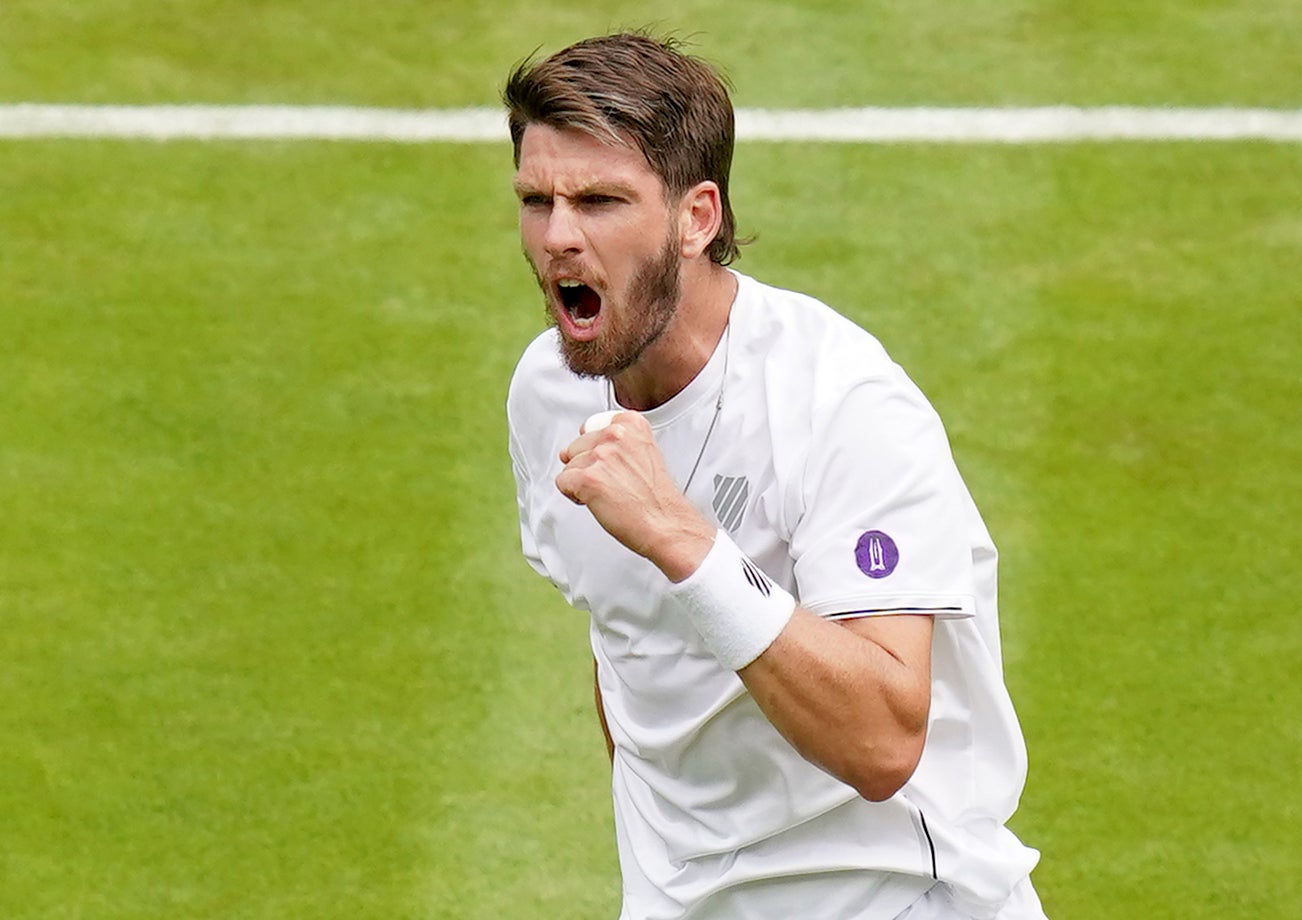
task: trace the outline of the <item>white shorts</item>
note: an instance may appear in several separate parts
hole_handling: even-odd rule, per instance
[[[932,888],[921,898],[897,916],[895,920],[975,920],[972,915],[956,905],[950,897],[946,885],[938,884]],[[1009,899],[991,920],[1047,920],[1037,894],[1028,876],[1015,887]]]

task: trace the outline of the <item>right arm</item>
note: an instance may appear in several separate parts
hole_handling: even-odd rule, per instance
[[[609,758],[613,765],[614,745],[613,740],[610,734],[602,701],[600,687],[597,678],[597,663],[594,657],[594,701],[601,728],[604,736]]]

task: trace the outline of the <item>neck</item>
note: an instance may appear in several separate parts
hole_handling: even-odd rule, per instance
[[[737,278],[722,266],[711,263],[695,276],[685,277],[678,309],[662,335],[647,349],[633,366],[611,377],[616,401],[621,407],[641,411],[653,409],[677,395],[706,365],[727,328],[733,301],[737,296]]]
[[[672,398],[693,380],[713,354],[727,326],[738,285],[734,275],[721,266],[711,262],[691,272],[684,270],[683,295],[675,315],[659,339],[647,349],[637,363],[611,378],[616,400],[623,408],[641,411],[655,408]]]

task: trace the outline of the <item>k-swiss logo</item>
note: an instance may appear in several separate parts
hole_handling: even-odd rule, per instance
[[[765,597],[770,597],[772,590],[772,584],[766,575],[752,561],[743,558],[742,563],[743,573],[747,581]]]
[[[887,577],[894,571],[899,561],[899,550],[892,538],[881,531],[874,530],[864,533],[858,540],[855,551],[855,559],[860,570],[870,578],[878,579]]]
[[[714,480],[714,490],[713,507],[720,523],[728,532],[735,533],[743,521],[749,496],[749,482],[745,476],[729,476],[715,475]]]

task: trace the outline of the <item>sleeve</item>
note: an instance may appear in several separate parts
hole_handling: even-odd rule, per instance
[[[801,604],[815,613],[833,619],[912,612],[943,617],[969,617],[976,611],[970,498],[955,466],[941,421],[919,390],[900,371],[899,378],[886,377],[859,382],[812,419],[809,448],[797,489],[800,512],[790,538],[795,580]]]
[[[523,555],[533,569],[541,575],[548,578],[548,573],[543,563],[531,522],[529,510],[530,478],[522,449],[517,438],[514,426],[510,424],[508,413],[509,449],[516,488],[517,505],[520,527],[521,544]]]

